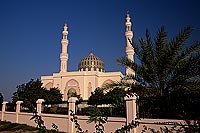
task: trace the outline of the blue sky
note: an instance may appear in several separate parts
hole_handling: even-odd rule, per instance
[[[200,13],[199,8],[200,2],[196,0],[126,0],[46,0],[1,0],[0,3],[0,84],[0,92],[2,93],[6,100],[11,100],[12,93],[16,90],[17,85],[28,82],[31,78],[35,79],[40,77],[42,75],[50,75],[54,72],[59,72],[59,56],[61,49],[61,44],[60,44],[64,22],[67,22],[69,27],[69,45],[68,49],[69,55],[69,71],[76,71],[80,60],[92,51],[97,56],[101,58],[104,62],[106,71],[120,71],[124,72],[124,68],[116,64],[116,59],[125,55],[125,38],[124,34],[125,30],[125,16],[127,11],[129,11],[132,19],[134,35],[134,39],[137,43],[138,38],[143,37],[147,27],[154,36],[159,27],[163,25],[166,27],[170,38],[178,32],[184,27],[190,25],[196,28],[191,39],[192,40],[200,40]]]

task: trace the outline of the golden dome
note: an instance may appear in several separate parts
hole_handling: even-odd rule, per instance
[[[91,70],[96,71],[104,71],[104,63],[100,58],[96,56],[92,53],[90,53],[90,54],[81,60],[78,66],[78,70],[81,71],[85,71],[89,70],[87,71],[93,71]]]

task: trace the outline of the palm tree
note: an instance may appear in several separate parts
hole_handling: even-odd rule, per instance
[[[122,81],[113,83],[110,87],[117,86],[125,86],[135,88],[141,87],[150,88],[154,90],[161,96],[169,93],[173,91],[182,90],[189,92],[198,88],[199,90],[200,82],[200,42],[196,41],[193,43],[188,45],[187,43],[190,36],[193,30],[193,27],[186,27],[180,32],[172,40],[168,41],[167,38],[167,33],[164,27],[161,27],[158,31],[153,41],[151,38],[151,36],[148,30],[146,30],[146,35],[145,39],[139,37],[139,43],[134,42],[132,43],[136,56],[139,61],[134,62],[125,57],[118,59],[117,58],[117,62],[122,65],[131,68],[137,74],[133,75],[126,75]],[[126,82],[126,81],[134,80],[136,82]]]

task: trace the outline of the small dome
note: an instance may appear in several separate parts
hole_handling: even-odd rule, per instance
[[[78,70],[81,71],[102,71],[103,73],[104,69],[104,62],[98,57],[97,57],[92,53],[90,53],[90,54],[81,60],[78,66]]]

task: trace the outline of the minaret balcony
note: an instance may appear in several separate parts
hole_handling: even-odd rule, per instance
[[[68,54],[64,53],[61,53],[60,55],[60,59],[68,59]]]
[[[66,39],[62,39],[61,43],[64,45],[66,45],[70,42]]]
[[[126,31],[125,34],[125,36],[129,37],[133,37],[133,32],[131,31]]]
[[[126,53],[129,54],[133,54],[134,52],[134,48],[131,46],[127,47],[126,48]]]

